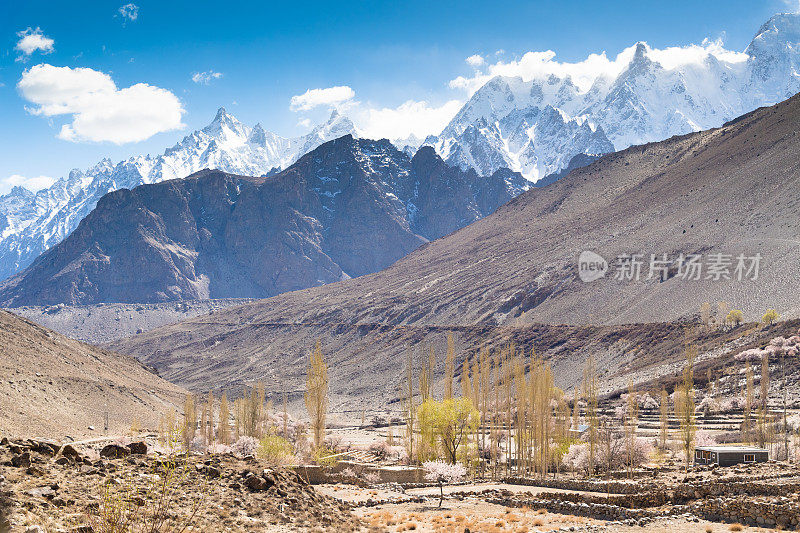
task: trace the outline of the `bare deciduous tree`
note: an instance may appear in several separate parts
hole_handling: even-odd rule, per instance
[[[694,365],[697,355],[697,348],[690,345],[686,351],[686,363],[683,374],[683,380],[678,389],[675,402],[675,413],[680,425],[680,440],[682,448],[685,454],[686,468],[688,469],[691,459],[696,429],[694,389],[693,380]]]
[[[315,348],[310,352],[305,399],[306,408],[309,415],[314,436],[314,447],[319,448],[323,445],[328,402],[328,370],[322,353],[320,341],[317,341]]]

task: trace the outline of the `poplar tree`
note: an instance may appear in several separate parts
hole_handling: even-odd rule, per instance
[[[215,399],[212,391],[209,391],[207,401],[207,408],[206,423],[207,425],[205,429],[206,433],[206,444],[209,445],[213,444],[215,442],[214,431],[214,413],[213,409],[215,401]]]
[[[626,436],[626,448],[628,473],[629,479],[632,475],[635,461],[636,437],[638,426],[638,407],[637,394],[632,379],[628,386],[628,394],[625,424]]]
[[[409,348],[407,354],[407,365],[405,385],[405,407],[404,411],[405,417],[405,441],[408,457],[410,461],[414,461],[414,443],[415,421],[416,406],[414,400],[413,372],[413,350]]]
[[[660,424],[659,447],[662,451],[666,450],[667,441],[669,436],[669,397],[664,387],[662,387],[660,397]]]
[[[722,301],[718,301],[717,305],[716,324],[718,325],[727,323],[727,319],[730,312],[730,306],[728,302]]]
[[[282,424],[282,435],[285,439],[289,439],[288,428],[288,396],[285,389],[282,396],[283,417]],[[362,415],[361,427],[363,427],[364,417],[363,410]]]
[[[310,418],[314,436],[314,447],[319,448],[323,445],[325,431],[329,389],[327,364],[325,363],[321,348],[321,344],[318,340],[314,349],[310,352],[305,399],[306,408]]]
[[[769,374],[769,358],[767,353],[762,357],[761,364],[760,397],[760,403],[758,421],[759,428],[758,431],[758,443],[761,448],[765,447],[767,441],[768,409]]]
[[[709,327],[712,313],[712,308],[710,302],[704,302],[700,308],[700,318],[701,322],[704,326]]]
[[[226,394],[223,393],[220,400],[218,420],[217,438],[220,443],[226,445],[230,444],[230,426],[229,421],[230,415],[228,402]]]
[[[194,396],[191,394],[187,394],[185,399],[184,408],[184,416],[183,439],[184,448],[188,451],[190,448],[191,443],[195,436],[197,420],[197,414]]]
[[[683,381],[680,385],[675,404],[676,418],[678,418],[680,425],[680,434],[681,444],[685,454],[686,465],[687,471],[690,463],[696,428],[694,391],[693,378],[694,364],[697,354],[697,348],[693,346],[688,346],[686,352],[686,363],[683,374]]]
[[[750,444],[753,442],[752,435],[752,410],[754,401],[753,378],[753,373],[752,368],[749,362],[746,363],[746,378],[745,382],[746,386],[745,397],[745,402],[743,420],[743,431],[746,444]]]
[[[435,453],[435,438],[431,421],[425,418],[427,412],[419,411],[417,418],[417,424],[419,427],[419,439],[417,447],[417,458],[418,462],[423,462],[429,459],[432,459]],[[419,378],[419,389],[422,404],[432,399],[432,385],[435,366],[436,362],[434,345],[428,345],[428,353],[427,362],[423,359],[422,367]]]
[[[201,405],[200,410],[200,433],[199,437],[207,446],[209,444],[207,438],[207,432],[208,412],[209,408],[207,403]]]
[[[445,363],[444,399],[451,399],[453,396],[453,385],[455,370],[455,347],[454,338],[452,333],[448,333],[447,340],[447,349]]]
[[[579,432],[580,420],[580,413],[579,398],[578,387],[575,385],[573,393],[573,400],[572,423],[572,427],[575,432]]]
[[[584,389],[584,396],[587,401],[587,416],[588,430],[589,452],[589,471],[590,475],[594,475],[596,464],[596,458],[598,439],[599,424],[597,410],[598,403],[596,370],[592,356],[587,359],[584,375],[583,385]]]

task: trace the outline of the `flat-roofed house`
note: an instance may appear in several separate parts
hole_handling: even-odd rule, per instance
[[[769,458],[769,454],[768,450],[764,448],[743,446],[699,446],[695,448],[695,453],[694,464],[715,464],[721,466],[729,466],[744,463],[766,462]]]

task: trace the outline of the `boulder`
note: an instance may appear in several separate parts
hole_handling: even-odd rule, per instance
[[[271,479],[267,479],[261,476],[251,474],[245,479],[245,484],[251,491],[256,492],[265,491],[269,489],[275,482]]]
[[[99,473],[99,469],[93,466],[84,464],[80,467],[79,472],[82,474],[87,475],[91,475]]]
[[[146,455],[148,450],[147,444],[143,441],[136,442],[130,443],[127,447],[130,451],[131,454],[136,455]]]
[[[42,497],[50,499],[54,497],[56,493],[54,489],[50,486],[41,486],[43,487],[38,487],[24,491],[29,495],[35,497]]]
[[[20,468],[26,468],[30,467],[31,463],[31,457],[29,452],[25,452],[20,454],[16,455],[11,458],[11,462],[12,466]]]
[[[131,453],[129,449],[125,447],[115,444],[109,444],[103,448],[100,452],[100,456],[104,458],[123,458],[127,456]]]
[[[81,459],[80,453],[70,444],[66,444],[61,448],[60,452],[62,456],[70,458],[77,461]]]

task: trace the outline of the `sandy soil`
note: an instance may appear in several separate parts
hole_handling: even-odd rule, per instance
[[[658,519],[644,526],[632,526],[613,521],[607,521],[548,512],[544,509],[510,508],[485,502],[476,496],[451,497],[455,494],[487,488],[500,488],[515,491],[532,488],[501,484],[475,484],[445,488],[446,498],[441,508],[438,507],[438,489],[427,489],[408,490],[405,495],[385,489],[365,489],[344,485],[320,485],[315,488],[322,493],[354,505],[353,512],[375,531],[398,532],[406,531],[462,533],[467,530],[471,533],[482,532],[491,533],[500,532],[537,533],[575,531],[597,531],[653,533],[675,532],[686,533],[719,533],[731,531],[730,525],[679,517]],[[398,498],[398,502],[369,507],[363,505],[368,499],[381,500],[389,498]],[[752,532],[775,531],[771,529],[745,527],[741,531]],[[420,495],[426,495],[431,497],[423,502],[408,500]]]

